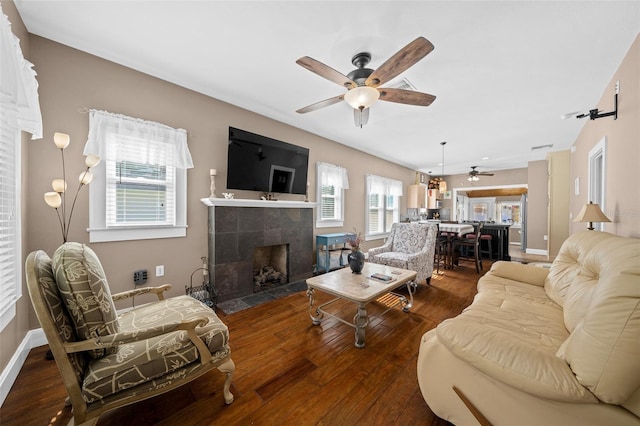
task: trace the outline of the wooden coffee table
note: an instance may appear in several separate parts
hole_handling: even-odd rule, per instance
[[[361,348],[365,346],[365,328],[369,321],[366,309],[368,303],[387,293],[391,293],[398,297],[398,302],[405,313],[413,306],[413,294],[415,290],[415,280],[417,273],[413,271],[366,262],[361,274],[354,274],[348,267],[307,279],[310,315],[313,324],[318,326],[325,314],[355,328],[355,346]],[[357,311],[352,323],[327,312],[323,308],[340,299],[351,301],[357,305]],[[314,293],[316,289],[337,297],[314,308]],[[369,277],[375,273],[391,276],[393,280],[389,282],[384,282]],[[409,301],[404,295],[396,294],[391,291],[406,285],[409,293]]]

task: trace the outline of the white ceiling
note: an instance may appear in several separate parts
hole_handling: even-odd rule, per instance
[[[444,174],[464,173],[476,164],[481,171],[526,167],[527,162],[544,159],[549,149],[530,150],[535,146],[553,144],[552,151],[570,148],[586,121],[576,119],[560,120],[560,114],[594,108],[640,30],[640,1],[280,1],[54,1],[14,0],[28,31],[132,68],[413,169],[441,174],[441,141],[446,141]],[[435,50],[396,79],[407,78],[417,90],[438,96],[430,107],[411,106],[380,101],[372,107],[368,126],[355,128],[351,109],[343,102],[303,115],[294,112],[299,108],[340,94],[346,90],[296,65],[295,60],[308,55],[347,75],[353,68],[351,57],[362,50],[372,53],[370,68],[375,68],[419,35],[433,42]],[[620,109],[624,108],[625,81],[620,82]],[[613,92],[610,103],[600,106],[605,112],[613,109]]]

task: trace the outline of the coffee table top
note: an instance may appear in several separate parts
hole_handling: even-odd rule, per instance
[[[403,285],[417,276],[417,272],[368,262],[365,263],[361,274],[355,274],[347,267],[310,278],[306,280],[308,288],[318,289],[337,296],[357,302],[368,302],[377,298],[382,295]],[[378,273],[390,276],[394,279],[389,282],[383,282],[369,277],[374,273]]]

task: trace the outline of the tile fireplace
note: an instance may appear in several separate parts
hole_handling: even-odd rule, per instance
[[[224,301],[252,294],[258,291],[301,280],[311,277],[314,259],[313,252],[313,209],[315,203],[292,201],[279,201],[206,198],[201,200],[208,208],[208,242],[210,279],[218,293],[218,302]],[[279,282],[272,281],[265,285],[256,285],[254,272],[260,263],[269,263],[271,267],[278,270],[285,278]]]

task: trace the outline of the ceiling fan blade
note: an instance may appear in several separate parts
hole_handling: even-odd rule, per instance
[[[361,128],[368,123],[370,108],[365,108],[362,110],[358,109],[354,109],[354,122],[356,127],[360,127]]]
[[[345,88],[350,89],[357,86],[355,82],[346,76],[334,69],[310,57],[306,56],[297,60],[296,63],[314,73],[328,80],[338,84]]]
[[[434,48],[433,44],[423,37],[418,37],[395,54],[373,72],[367,79],[365,83],[367,86],[376,87],[392,79],[416,63],[433,50]]]
[[[480,172],[475,175],[482,176],[495,176],[493,175],[495,174],[491,173]]]
[[[307,106],[297,110],[296,112],[302,114],[310,112],[332,105],[344,100],[344,95],[338,95],[340,96],[333,97]]]
[[[380,96],[380,100],[391,102],[413,105],[424,106],[429,106],[436,98],[436,96],[424,93],[408,90],[389,88],[379,88]]]

